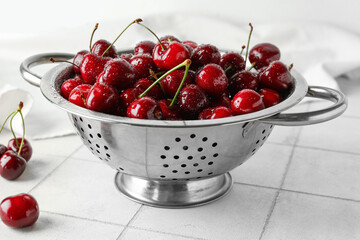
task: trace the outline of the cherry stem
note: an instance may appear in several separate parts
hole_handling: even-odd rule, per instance
[[[23,115],[21,111],[21,108],[19,111],[22,121],[23,132],[22,139],[18,153],[18,155],[19,157],[22,150],[23,144],[24,146],[25,132],[25,123]]]
[[[152,70],[150,68],[149,72],[151,77],[153,77],[156,81],[158,78],[156,74],[153,70]],[[161,83],[160,82],[158,83],[163,93],[165,94],[165,91]]]
[[[129,27],[135,23],[143,22],[141,21],[143,20],[139,18],[137,19],[136,19],[129,24],[127,26],[118,36],[109,47],[105,50],[101,56],[102,57],[104,56],[107,51],[111,48],[118,39]]]
[[[253,62],[251,66],[249,67],[248,71],[250,71],[253,67],[254,69],[254,67],[256,64],[256,62]]]
[[[192,62],[188,59],[186,60],[182,63],[181,63],[168,71],[155,81],[141,94],[137,97],[139,98],[143,97],[149,90],[164,78],[169,74],[174,71],[178,69],[187,65],[189,61]]]
[[[92,42],[94,34],[97,29],[99,24],[97,22],[96,24],[91,35],[89,48],[90,50],[91,53],[92,46]]]
[[[225,73],[226,72],[232,68],[231,64],[230,66],[225,69]]]
[[[246,50],[245,65],[246,67],[246,63],[248,56],[249,46],[252,33],[253,29],[253,27],[251,23],[249,23],[250,29],[251,27],[250,31],[247,44]]]
[[[169,106],[169,108],[173,108],[172,107],[176,101],[182,87],[184,83],[188,73],[190,65],[191,65],[191,61],[192,60],[188,59],[186,60],[185,61],[185,70],[183,78],[177,90],[177,91],[174,96]]]
[[[143,24],[138,22],[137,21],[138,24],[145,28],[153,34],[157,39],[160,44],[163,51],[165,51],[166,50],[161,41],[155,33],[149,28]]]
[[[49,60],[53,63],[60,62],[65,62],[73,65],[78,68],[80,68],[80,67],[72,62],[65,60],[55,60],[52,56]]]
[[[12,114],[11,114],[12,116],[10,120],[10,129],[14,137],[16,145],[19,147],[19,143],[13,130],[12,124],[13,118],[17,115],[15,114],[20,113],[22,119],[23,129],[23,138],[21,143],[24,143],[23,142],[25,134],[25,129],[23,116],[21,112],[21,111],[23,107],[23,103],[24,102],[20,101],[19,105],[16,111]],[[22,146],[20,143],[20,149]],[[20,152],[17,154],[20,155]]]
[[[12,133],[15,140],[16,146],[20,147],[19,146],[19,143],[14,132],[12,125],[13,118],[15,117],[18,112],[18,110],[16,110],[14,114],[12,116],[10,120],[10,129]]]
[[[290,64],[288,68],[289,70],[290,72],[293,67],[293,64]]]
[[[242,49],[240,53],[240,55],[242,55],[244,50],[246,46],[244,45],[243,44]]]
[[[15,111],[11,113],[5,120],[1,127],[0,132],[1,133],[8,119],[14,114],[16,114],[16,111]]]

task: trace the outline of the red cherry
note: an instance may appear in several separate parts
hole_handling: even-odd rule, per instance
[[[153,53],[153,60],[160,70],[169,70],[175,67],[185,61],[185,60],[190,58],[190,54],[186,47],[182,44],[178,42],[174,41],[168,42],[163,41],[162,44],[163,45],[165,49],[162,49],[162,47],[159,43],[155,45]]]
[[[238,53],[230,52],[231,53],[226,53],[221,57],[219,65],[225,70],[228,69],[225,74],[229,77],[233,76],[237,71],[240,71],[245,69],[245,61],[243,57],[239,54]]]
[[[196,78],[196,84],[200,86],[205,92],[212,96],[220,96],[224,93],[226,92],[228,85],[228,80],[224,71],[220,66],[216,64],[211,63],[206,65],[202,68],[199,71]]]
[[[108,85],[113,87],[119,91],[133,86],[133,85],[136,81],[138,79],[138,75],[136,70],[130,63],[123,59],[119,58],[111,60],[107,63],[104,69],[104,73],[100,82]]]
[[[26,160],[22,157],[17,155],[17,153],[11,150],[7,150],[0,158],[0,175],[4,178],[8,180],[13,180],[19,177],[24,171],[26,167]]]
[[[249,55],[249,59],[251,63],[256,63],[255,68],[255,69],[259,69],[263,67],[267,66],[272,62],[280,59],[280,52],[279,48],[274,45],[270,43],[261,43],[256,45],[250,50]]]
[[[168,41],[172,42],[170,41],[181,42],[180,40],[172,35],[166,35],[162,37],[161,36],[160,41],[166,41],[166,42]]]
[[[91,49],[91,53],[93,53],[99,56],[103,56],[102,55],[107,48],[111,45],[111,43],[105,40],[101,39],[101,40],[96,41],[93,45]],[[116,58],[118,55],[116,50],[114,46],[110,46],[112,47],[105,53],[103,57],[105,57]]]
[[[231,102],[230,98],[229,98],[227,93],[225,93],[218,97],[212,98],[211,99],[211,107],[215,107],[222,106],[229,108],[230,108],[231,104]]]
[[[215,46],[208,44],[204,45],[201,45],[196,48],[191,58],[192,63],[191,66],[192,69],[197,69],[207,64],[212,63],[219,64],[221,56],[220,52],[219,51]]]
[[[6,146],[2,144],[0,144],[0,157],[8,150]]]
[[[86,98],[89,92],[92,87],[92,85],[88,84],[81,84],[73,89],[70,94],[69,99],[70,102],[79,106],[85,108]]]
[[[30,143],[27,139],[24,139],[24,140],[21,152],[20,153],[21,157],[25,159],[28,162],[30,159],[32,155],[32,147]],[[23,138],[17,138],[19,145],[17,145],[16,141],[14,138],[9,140],[7,148],[10,150],[14,151],[14,152],[18,153],[19,149],[22,139]]]
[[[103,57],[93,54],[95,53],[90,53],[86,55],[85,55],[83,60],[80,66],[81,71],[81,75],[84,81],[89,84],[94,84],[99,74],[103,71],[105,66],[107,62],[111,60],[111,58],[107,57]]]
[[[163,118],[166,120],[181,120],[180,114],[177,105],[173,105],[171,109],[169,106],[171,103],[171,101],[164,99],[160,100],[158,102],[160,106],[161,110],[163,114]]]
[[[230,108],[220,106],[218,107],[205,109],[205,110],[201,112],[198,119],[200,120],[211,119],[216,119],[221,118],[228,117],[232,116],[232,112]]]
[[[80,68],[77,66],[80,66],[82,62],[85,55],[89,53],[89,51],[85,50],[81,50],[83,51],[78,52],[75,56],[73,60],[73,70],[74,70],[76,74],[80,74],[81,72]]]
[[[130,60],[134,55],[130,53],[126,53],[122,54],[118,57],[124,59],[128,62],[130,62]]]
[[[185,45],[187,45],[194,49],[196,49],[198,47],[197,43],[196,43],[192,41],[183,41],[182,43]]]
[[[174,96],[178,89],[184,76],[185,72],[184,70],[175,70],[167,75],[167,76],[160,81],[162,87],[166,95],[171,98],[174,97]],[[184,86],[187,84],[191,84],[193,82],[189,73],[190,72],[189,70],[188,74],[185,79]]]
[[[259,81],[257,73],[248,71],[247,70],[243,70],[238,72],[230,79],[229,87],[229,91],[232,96],[233,96],[238,92],[243,89],[248,89],[257,90],[259,85]]]
[[[291,86],[292,84],[292,77],[288,68],[286,65],[279,61],[274,61],[270,63],[270,64],[267,68],[260,73],[259,78],[260,81],[262,85],[266,87],[274,90],[280,92],[284,92],[288,90]]]
[[[198,114],[204,109],[209,106],[209,100],[206,94],[198,85],[192,84],[188,84],[181,90],[178,98],[180,110],[184,115],[185,117],[189,118],[197,118]]]
[[[64,98],[68,100],[71,92],[75,87],[84,83],[84,81],[78,78],[72,78],[74,79],[69,79],[63,82],[63,84],[61,86],[61,94]]]
[[[134,87],[139,89],[140,94],[143,92],[154,83],[153,81],[148,78],[144,78],[139,80],[135,83]],[[159,85],[154,85],[147,93],[147,95],[152,97],[156,99],[160,99],[164,98],[164,94]]]
[[[233,113],[233,114],[238,115],[250,113],[264,109],[265,107],[261,97],[258,93],[253,90],[249,89],[244,89],[240,91],[234,96],[234,97],[231,102],[231,109]]]
[[[266,108],[273,106],[281,102],[281,96],[275,91],[271,89],[265,88],[259,90],[259,94],[261,95],[263,101]]]
[[[136,45],[134,49],[134,53],[135,55],[142,54],[148,54],[152,55],[155,44],[154,42],[150,41],[142,41],[137,44]]]
[[[139,79],[140,78],[143,78],[148,76],[150,75],[149,72],[150,70],[154,71],[158,68],[157,67],[154,62],[152,56],[148,54],[142,54],[140,55],[135,55],[130,59],[129,63],[137,70]]]
[[[32,196],[28,194],[23,193],[17,195],[8,197],[3,200],[0,204],[0,216],[3,222],[7,225],[14,228],[18,228],[30,226],[34,224],[37,220],[39,216],[39,207],[37,201]]]
[[[127,117],[131,118],[148,119],[156,119],[158,120],[163,119],[163,115],[160,106],[156,100],[150,97],[145,96],[138,99],[137,99],[131,103],[127,110]]]
[[[86,107],[91,110],[99,112],[110,113],[114,113],[117,111],[117,107],[119,103],[119,96],[116,90],[112,87],[108,85],[101,83],[95,83],[91,89],[90,90],[86,99]]]

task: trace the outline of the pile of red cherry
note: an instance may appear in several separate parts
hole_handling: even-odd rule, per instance
[[[292,85],[291,68],[280,62],[280,51],[275,45],[268,43],[262,43],[255,45],[249,52],[248,49],[252,28],[252,24],[247,46],[245,59],[241,53],[231,52],[221,54],[217,47],[209,44],[199,45],[192,41],[181,41],[176,37],[168,35],[159,39],[157,44],[151,41],[143,41],[137,44],[132,53],[118,54],[113,44],[105,40],[99,40],[92,45],[90,40],[90,51],[84,50],[77,53],[73,61],[73,66],[76,76],[63,82],[61,89],[61,95],[76,105],[95,111],[132,118],[149,119],[179,120],[198,119],[213,119],[255,112],[279,103],[287,96]],[[132,24],[136,23],[152,31],[141,23],[142,19],[137,19],[127,26],[119,36]],[[246,69],[247,55],[252,67]]]

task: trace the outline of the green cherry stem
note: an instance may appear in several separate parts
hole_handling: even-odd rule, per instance
[[[72,62],[65,60],[55,60],[52,56],[49,60],[53,63],[59,62],[63,62],[71,64],[76,67],[80,69],[80,67]]]
[[[225,69],[225,73],[226,72],[232,68],[231,64],[230,66]]]
[[[247,71],[250,71],[253,67],[254,69],[255,64],[256,66],[256,61],[255,63],[254,61]]]
[[[21,111],[21,110],[20,108],[19,113],[20,114],[22,121],[23,133],[21,142],[20,147],[18,153],[18,155],[19,157],[22,150],[23,144],[24,146],[25,134],[25,123],[23,115]]]
[[[156,74],[153,70],[149,70],[150,76],[156,80],[158,79],[157,75]],[[163,93],[165,94],[165,91],[161,83],[160,82],[158,83]]]
[[[7,121],[12,115],[16,114],[17,111],[15,111],[11,113],[5,120],[1,127],[0,132],[1,133]]]
[[[249,46],[252,33],[253,29],[253,27],[251,23],[249,23],[250,29],[251,27],[250,31],[247,44],[246,51],[245,61],[245,65],[246,67],[246,63],[248,56]]]
[[[145,28],[153,34],[157,39],[160,44],[163,51],[165,51],[166,50],[161,41],[155,33],[149,28],[143,24],[139,22],[137,22],[138,24]]]
[[[177,91],[174,96],[169,106],[170,109],[174,104],[176,101],[182,87],[184,83],[188,73],[190,65],[191,65],[191,61],[192,60],[188,59],[184,61],[185,65],[185,70],[183,78],[177,90]]]
[[[93,31],[91,35],[89,48],[90,50],[91,53],[92,46],[92,42],[94,34],[97,29],[99,24],[97,22],[96,24]]]
[[[189,61],[192,62],[188,59],[186,60],[182,63],[181,63],[168,71],[155,81],[142,93],[137,97],[140,98],[144,96],[149,90],[159,82],[169,74],[174,71],[178,69],[187,65]]]
[[[18,146],[20,146],[15,134],[13,130],[12,123],[13,119],[16,115],[18,112],[18,110],[16,110],[14,114],[12,116],[10,120],[10,129],[12,133],[15,140],[16,146],[20,147]]]
[[[106,52],[110,49],[119,38],[129,27],[135,23],[143,22],[141,21],[143,20],[139,18],[133,21],[129,24],[127,26],[118,36],[109,47],[105,50],[101,56],[102,57],[104,56]]]

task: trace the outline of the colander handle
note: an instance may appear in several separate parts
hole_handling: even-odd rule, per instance
[[[330,101],[332,101],[334,104],[328,107],[319,110],[307,112],[293,113],[285,114],[287,113],[282,113],[260,120],[261,122],[275,125],[290,126],[296,126],[309,125],[324,122],[335,118],[342,114],[346,110],[347,106],[347,100],[345,95],[339,91],[330,88],[318,86],[309,86],[306,97],[318,98]]]
[[[63,53],[42,53],[44,54],[39,54],[31,56],[27,58],[21,63],[20,68],[20,72],[22,76],[26,81],[35,86],[40,87],[41,79],[43,77],[31,71],[31,68],[37,65],[46,64],[46,63],[50,63],[50,59],[51,57],[55,59],[57,61],[61,61],[70,59],[74,57],[74,55],[73,54]]]

